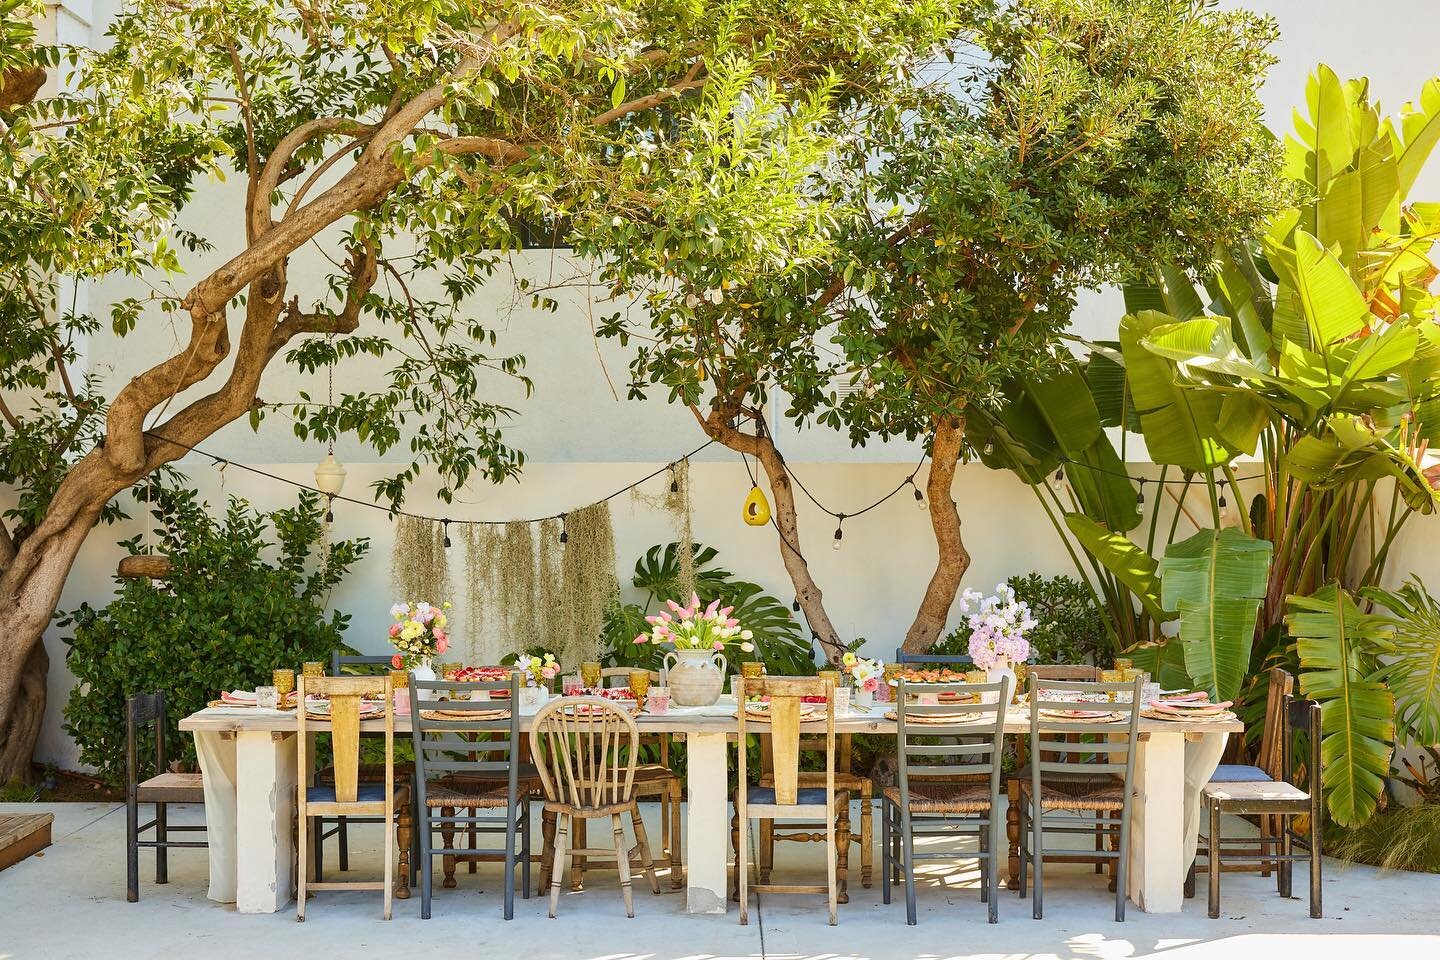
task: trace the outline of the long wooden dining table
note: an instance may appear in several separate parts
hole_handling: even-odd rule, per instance
[[[297,788],[296,719],[294,711],[212,706],[184,718],[179,727],[194,734],[204,781],[210,864],[209,899],[234,905],[243,914],[281,911],[293,900],[293,826]],[[1137,906],[1150,913],[1178,912],[1182,906],[1184,878],[1193,854],[1199,815],[1199,791],[1218,765],[1228,734],[1244,731],[1239,720],[1200,723],[1142,719],[1136,755],[1128,895]],[[684,734],[687,747],[685,857],[688,913],[723,914],[727,908],[727,866],[731,833],[727,746],[737,738],[734,699],[724,698],[714,706],[701,708],[672,707],[665,715],[640,714],[636,721],[642,732]],[[886,717],[887,703],[836,715],[837,733],[895,734],[895,721]],[[1007,715],[1006,734],[1029,733],[1029,711],[1016,706]],[[395,733],[410,733],[410,716],[395,716]],[[323,733],[328,725],[309,719],[306,728]],[[382,720],[364,722],[362,730],[382,730]],[[521,730],[528,732],[533,714],[521,716]],[[1094,724],[1095,733],[1106,733],[1107,724]],[[935,727],[937,736],[950,728]]]

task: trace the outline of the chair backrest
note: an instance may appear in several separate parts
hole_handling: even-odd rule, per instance
[[[1281,780],[1286,778],[1284,763],[1285,714],[1287,701],[1292,697],[1294,690],[1294,678],[1290,673],[1276,666],[1269,671],[1265,718],[1255,764],[1274,779]]]
[[[393,780],[393,690],[389,674],[377,677],[297,677],[297,747],[299,782],[304,784],[310,772],[307,731],[308,695],[329,697],[329,718],[336,801],[342,803],[355,802],[358,798],[361,717],[365,698],[376,702],[383,716],[387,795]]]
[[[989,778],[992,797],[998,795],[1003,766],[1004,726],[1012,692],[1010,677],[1005,677],[997,684],[923,684],[923,694],[957,694],[959,702],[926,704],[913,700],[919,693],[916,686],[899,679],[896,691],[897,751],[902,809],[908,808],[911,766],[923,773],[926,780],[953,778],[975,779],[983,776]],[[974,715],[960,726],[937,726],[924,718],[953,715],[959,712]]]
[[[798,802],[801,743],[802,702],[804,697],[824,697],[824,745],[827,798],[833,797],[836,754],[834,683],[829,677],[770,677],[746,678],[742,675],[735,678],[739,742],[739,773],[742,790],[747,782],[747,752],[745,748],[747,726],[745,704],[750,696],[769,697],[768,722],[764,724],[771,738],[770,753],[776,804],[792,805]]]
[[[1087,664],[1074,665],[1066,664],[1035,664],[1026,666],[1026,675],[1048,680],[1094,682],[1099,682],[1103,673],[1098,666]]]
[[[512,806],[517,796],[521,737],[519,712],[511,707],[518,702],[522,674],[514,671],[504,680],[489,682],[461,682],[417,679],[412,672],[409,681],[409,692],[417,786],[421,807],[425,808],[429,782],[440,777],[482,775],[484,779],[495,780],[500,773],[506,774]],[[509,692],[508,702],[477,696],[478,692],[488,694],[502,690]],[[507,718],[483,720],[478,718],[492,713],[497,709],[507,709]],[[477,719],[466,718],[466,714],[474,714]]]
[[[608,699],[588,696],[553,699],[535,715],[531,733],[531,751],[547,801],[580,811],[601,809],[629,803],[634,797],[634,776],[639,743],[639,731],[628,709]]]
[[[902,648],[897,647],[893,663],[898,664],[930,663],[964,665],[973,665],[974,661],[970,656],[961,654],[953,655],[938,655],[927,652],[914,652],[906,651]]]
[[[1099,683],[1049,680],[1032,676],[1030,680],[1030,770],[1036,796],[1046,775],[1122,776],[1126,785],[1126,796],[1133,779],[1141,704],[1142,679],[1128,683]],[[1092,710],[1120,713],[1124,722],[1100,723],[1052,716],[1049,711]],[[1073,699],[1089,695],[1100,702]],[[1105,699],[1116,694],[1114,702]]]
[[[332,668],[330,672],[330,676],[340,676],[348,674],[368,675],[386,672],[392,665],[392,657],[384,655],[342,655],[341,651],[337,650],[332,653]],[[376,670],[360,669],[345,669],[348,667],[353,668],[376,667],[381,668]]]
[[[1284,781],[1296,785],[1297,773],[1303,772],[1296,767],[1294,753],[1295,733],[1305,733],[1309,748],[1309,755],[1305,769],[1307,788],[1313,797],[1319,797],[1322,792],[1320,788],[1323,769],[1322,741],[1323,735],[1321,707],[1318,702],[1286,695],[1283,702],[1282,713],[1283,719],[1281,772]]]
[[[165,746],[166,720],[164,692],[158,690],[150,693],[136,694],[128,697],[126,703],[126,739],[127,783],[132,788],[138,785],[142,778],[139,767],[140,734],[143,727],[151,726],[155,747],[155,775],[165,772],[167,764]]]
[[[645,668],[633,667],[622,667],[607,667],[601,669],[601,687],[607,687],[612,685],[604,683],[606,680],[618,678],[624,680],[625,684],[618,684],[614,686],[623,686],[628,684],[630,672]],[[658,670],[647,670],[652,684],[658,686],[660,681],[660,675]]]

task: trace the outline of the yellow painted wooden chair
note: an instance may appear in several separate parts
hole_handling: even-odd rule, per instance
[[[394,730],[392,681],[389,676],[298,677],[298,732],[297,845],[302,866],[297,875],[297,921],[304,921],[307,893],[312,890],[362,889],[383,891],[383,918],[391,919],[396,850],[395,820],[397,809],[402,811],[404,833],[408,833],[408,787],[394,785]],[[383,881],[309,881],[313,857],[308,856],[312,817],[342,817],[379,817],[386,826],[382,848]],[[383,717],[385,769],[382,780],[366,782],[359,777],[361,715],[366,711]],[[309,732],[330,733],[334,774],[332,783],[308,786],[313,760],[309,753]],[[328,720],[320,715],[307,716],[306,698],[309,694],[329,697]],[[409,852],[408,835],[399,844],[399,850]],[[408,872],[408,865],[402,865],[402,876]]]
[[[735,799],[736,819],[733,839],[736,851],[736,879],[741,924],[748,924],[748,894],[752,887],[758,892],[795,894],[826,893],[831,926],[837,923],[838,884],[837,869],[839,849],[850,841],[837,827],[843,804],[848,806],[849,794],[836,790],[836,745],[833,680],[820,677],[738,677],[734,680],[738,704],[739,776]],[[817,821],[825,824],[827,881],[823,886],[748,882],[749,821],[753,819],[773,821]],[[823,697],[822,716],[813,716],[813,723],[824,722],[823,747],[825,762],[823,785],[800,784],[801,724],[812,720],[801,715],[804,697]],[[748,781],[746,741],[747,732],[769,733],[772,786],[751,786]],[[765,719],[747,718],[746,701],[751,694],[769,698]]]

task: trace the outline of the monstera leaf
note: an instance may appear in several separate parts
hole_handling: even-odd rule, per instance
[[[1375,810],[1389,768],[1395,739],[1394,696],[1376,677],[1378,657],[1391,651],[1394,628],[1384,616],[1363,613],[1349,594],[1331,583],[1309,597],[1291,596],[1287,598],[1286,626],[1295,641],[1301,667],[1299,682],[1303,696],[1321,703],[1323,779],[1330,816],[1343,827],[1365,823]]]
[[[1387,685],[1395,697],[1397,725],[1403,739],[1415,745],[1440,745],[1440,602],[1431,596],[1419,580],[1413,578],[1396,592],[1373,588],[1363,591],[1363,597],[1386,609],[1390,615],[1389,622],[1394,631],[1393,648],[1375,676]]]
[[[1171,545],[1159,565],[1162,605],[1179,613],[1180,637],[1187,672],[1197,686],[1208,690],[1219,700],[1235,700],[1247,673],[1257,614],[1266,589],[1272,544],[1248,536],[1233,527],[1219,530],[1203,530],[1188,539]]]

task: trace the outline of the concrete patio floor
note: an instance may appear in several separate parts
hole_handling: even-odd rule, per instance
[[[1225,874],[1222,920],[1207,919],[1203,897],[1187,902],[1182,915],[1148,915],[1131,906],[1125,923],[1114,923],[1105,883],[1085,866],[1055,866],[1047,869],[1046,918],[1032,920],[1029,903],[1002,889],[999,925],[987,925],[972,861],[932,866],[918,892],[919,926],[906,927],[902,892],[889,907],[881,903],[878,866],[873,890],[859,886],[858,858],[852,858],[851,902],[841,907],[839,926],[828,927],[820,898],[768,895],[752,906],[749,926],[739,926],[734,906],[726,917],[693,917],[683,914],[683,894],[668,889],[658,898],[637,884],[635,920],[625,919],[614,872],[589,871],[584,892],[562,896],[558,920],[548,920],[544,899],[517,900],[515,921],[501,921],[497,868],[483,863],[475,876],[460,872],[457,890],[436,889],[432,920],[420,921],[418,896],[396,903],[392,922],[381,921],[380,897],[373,893],[321,893],[311,902],[304,925],[295,923],[293,910],[266,916],[243,915],[207,900],[204,851],[172,850],[168,886],[153,884],[153,856],[142,853],[141,902],[131,905],[124,900],[124,807],[111,804],[0,805],[0,812],[54,812],[54,847],[0,874],[0,959],[35,960],[42,958],[325,958],[350,955],[533,958],[537,960],[797,960],[993,958],[1095,958],[1109,960],[1163,956],[1172,960],[1283,960],[1288,957],[1365,959],[1440,957],[1440,876],[1383,873],[1375,869],[1327,861],[1324,920],[1310,920],[1304,900],[1279,900],[1271,880],[1248,874]],[[790,877],[821,868],[818,845],[781,844],[776,858]],[[352,875],[378,866],[373,827],[352,830]],[[181,810],[175,822],[197,822],[199,809]]]

